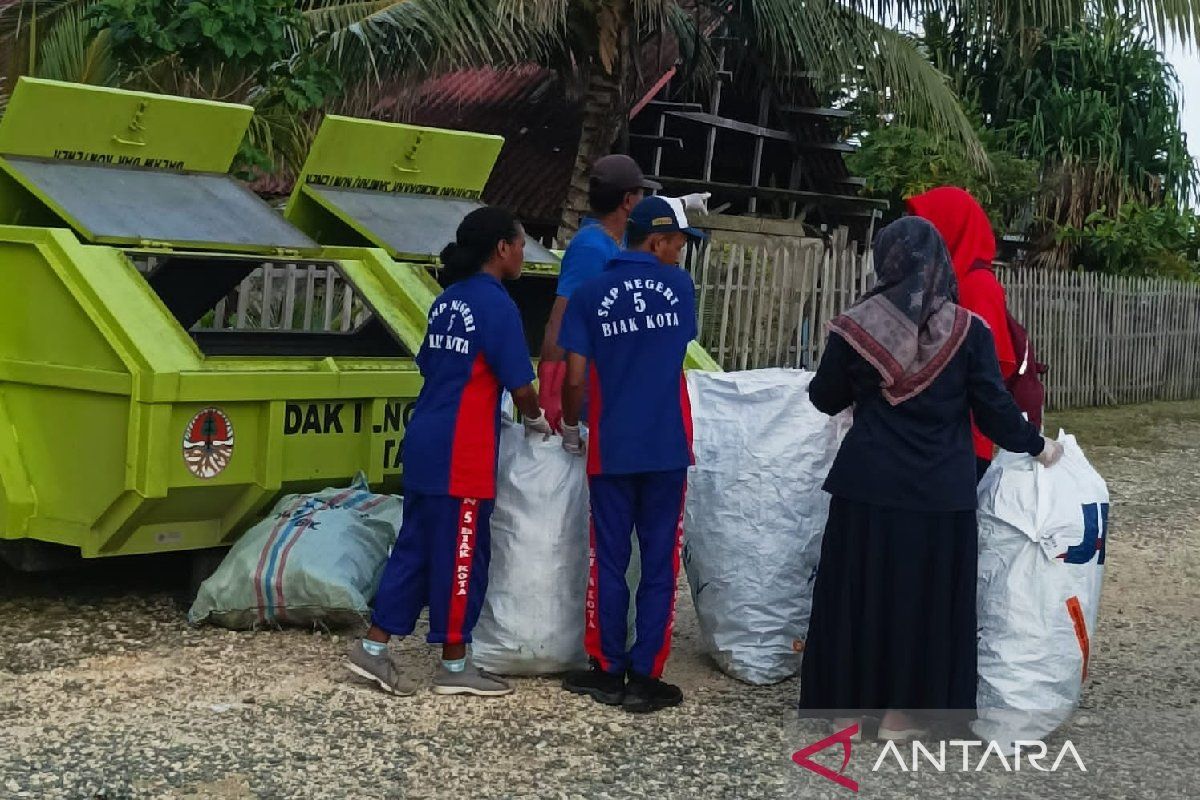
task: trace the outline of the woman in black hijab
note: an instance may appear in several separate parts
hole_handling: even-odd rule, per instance
[[[921,709],[974,709],[976,690],[976,486],[970,415],[986,435],[1009,451],[1028,453],[1048,468],[1058,459],[1062,448],[1025,421],[1002,381],[993,340],[984,321],[957,305],[957,285],[946,247],[936,229],[923,219],[908,216],[881,230],[874,244],[877,287],[831,324],[828,345],[808,392],[815,407],[832,416],[853,405],[854,419],[824,486],[832,499],[814,591],[813,608],[802,668],[800,708],[852,724],[881,714],[880,739],[907,739],[921,735],[918,719]]]

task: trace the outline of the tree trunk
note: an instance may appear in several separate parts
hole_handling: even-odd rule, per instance
[[[562,216],[557,234],[558,244],[563,247],[577,231],[582,217],[588,213],[588,177],[593,163],[599,158],[608,154],[620,128],[623,108],[620,77],[606,74],[601,66],[595,65],[591,71],[583,101],[581,134]]]

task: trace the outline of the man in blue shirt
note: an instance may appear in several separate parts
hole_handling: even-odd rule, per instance
[[[598,159],[593,166],[589,178],[589,206],[593,215],[583,219],[580,229],[564,252],[560,268],[556,297],[546,328],[538,366],[539,400],[552,426],[557,429],[561,421],[561,393],[565,372],[565,353],[558,343],[559,331],[568,300],[576,289],[602,272],[605,264],[620,253],[630,211],[642,198],[645,191],[661,189],[661,185],[646,179],[636,162],[627,155],[613,154]]]
[[[648,712],[682,703],[682,691],[660,679],[669,652],[682,538],[682,518],[687,468],[692,462],[690,409],[682,367],[689,342],[696,337],[695,288],[690,275],[678,266],[688,237],[703,238],[703,234],[688,226],[681,199],[648,196],[633,207],[626,232],[629,250],[610,260],[603,271],[571,294],[558,340],[568,354],[563,396],[563,447],[576,454],[585,451],[579,425],[585,385],[588,397],[588,439],[586,444],[592,517],[591,554],[585,641],[593,668],[567,677],[563,688],[633,712]],[[636,642],[626,649],[629,594],[626,578],[634,529],[639,543],[642,576],[637,593]]]

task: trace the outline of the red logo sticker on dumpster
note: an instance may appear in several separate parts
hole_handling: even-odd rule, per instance
[[[184,434],[182,448],[183,458],[188,469],[195,476],[204,479],[212,478],[221,473],[227,466],[232,455],[234,444],[234,433],[232,424],[226,414],[220,408],[210,407],[201,411],[193,417]]]

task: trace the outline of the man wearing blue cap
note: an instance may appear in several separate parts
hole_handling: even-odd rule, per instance
[[[627,250],[609,260],[602,273],[579,287],[569,299],[558,342],[567,352],[567,372],[562,395],[564,448],[577,455],[586,451],[592,514],[590,571],[586,603],[585,643],[593,669],[568,675],[563,688],[633,712],[650,712],[682,703],[681,689],[660,680],[670,649],[682,539],[682,519],[687,467],[691,464],[691,416],[683,368],[687,344],[696,337],[695,288],[690,275],[678,266],[688,238],[703,239],[704,233],[689,227],[681,199],[652,196],[642,199],[631,211],[626,232]],[[626,578],[635,528],[641,555],[641,579],[637,593],[636,640],[631,650],[626,648],[629,593]],[[585,446],[578,423],[586,385],[588,400],[588,439]]]

